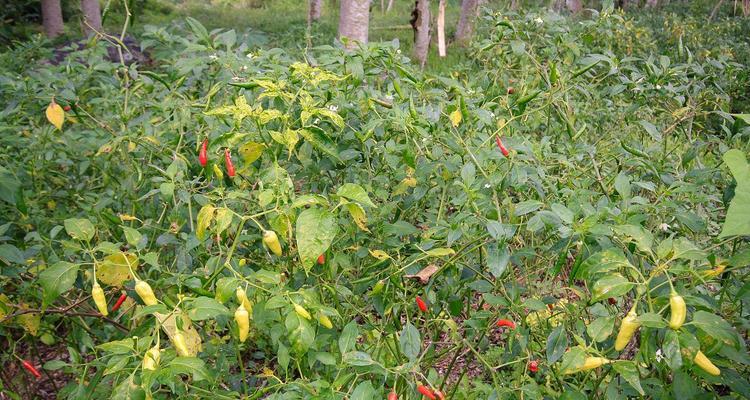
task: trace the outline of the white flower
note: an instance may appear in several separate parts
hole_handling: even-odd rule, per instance
[[[233,82],[234,81],[238,81],[242,79],[241,78],[237,76],[236,76],[232,77]]]
[[[537,17],[535,20],[535,22],[539,24],[543,24],[543,20],[541,18]]]
[[[397,49],[397,54],[401,54],[401,50],[399,49]]]
[[[666,232],[670,229],[670,225],[666,223],[662,223],[659,225],[659,229],[664,232]]]
[[[213,54],[208,57],[212,60],[217,60],[219,57],[215,54]]]
[[[335,112],[338,110],[338,107],[339,106],[331,104],[333,105],[329,105],[328,108],[330,111]]]
[[[251,53],[247,53],[246,56],[249,59],[253,59],[254,57],[255,56]]]
[[[245,71],[249,68],[246,66],[242,66],[241,69],[241,71]]]
[[[484,185],[484,189],[485,188],[489,189],[491,186],[489,183],[487,183]]]
[[[657,362],[661,362],[664,358],[663,354],[661,349],[658,349],[655,354],[655,357]]]

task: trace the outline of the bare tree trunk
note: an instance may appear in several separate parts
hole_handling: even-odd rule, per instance
[[[649,8],[656,8],[658,4],[658,0],[646,0],[646,7]]]
[[[439,0],[438,14],[437,21],[438,47],[438,52],[440,57],[446,57],[445,28],[445,16],[446,0]]]
[[[340,0],[340,10],[339,25],[338,29],[339,33],[339,39],[343,41],[344,38],[349,38],[347,48],[353,48],[357,46],[354,41],[366,44],[368,41],[369,19],[369,12],[370,0]]]
[[[582,9],[582,7],[581,0],[565,0],[565,3],[567,8],[570,12],[575,14],[579,13]]]
[[[60,0],[41,0],[42,12],[43,26],[46,36],[53,39],[63,33],[64,27],[60,2]]]
[[[322,4],[322,0],[309,0],[308,21],[309,26],[312,22],[316,22],[320,19],[321,15]]]
[[[743,0],[743,15],[746,17],[750,16],[750,0]]]
[[[386,12],[392,11],[391,10],[394,4],[394,0],[389,0],[386,10]]]
[[[455,35],[455,41],[461,45],[466,45],[471,39],[473,33],[474,23],[477,16],[478,8],[478,0],[463,0],[461,6],[461,11]]]
[[[430,19],[429,0],[417,0],[414,11],[416,13],[413,26],[415,29],[415,36],[414,55],[421,67],[424,67],[427,59],[430,41]]]
[[[713,20],[716,15],[718,11],[721,7],[724,0],[719,0],[713,8],[710,14],[709,18],[709,22]]]
[[[86,35],[88,36],[102,31],[102,21],[99,0],[81,0],[81,9],[83,16],[83,28]]]

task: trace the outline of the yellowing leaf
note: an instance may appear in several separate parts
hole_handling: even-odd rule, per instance
[[[386,259],[391,258],[387,253],[381,250],[369,250],[370,255],[377,259],[381,261]]]
[[[413,187],[415,187],[417,182],[415,177],[409,176],[405,178],[398,184],[395,190],[394,188],[393,196],[397,196],[403,194],[407,192],[408,188]]]
[[[137,220],[138,220],[138,218],[134,216],[127,214],[118,214],[118,217],[122,220],[120,221],[127,222]]]
[[[41,315],[38,313],[26,313],[28,314],[23,314],[16,317],[17,321],[27,332],[33,336],[37,336],[41,320]]]
[[[55,126],[58,130],[62,130],[63,122],[64,122],[65,114],[63,108],[52,100],[52,101],[47,108],[45,113],[47,118],[49,122]]]
[[[458,127],[460,124],[462,120],[462,115],[461,110],[457,109],[450,113],[449,118],[453,127]]]
[[[202,349],[202,341],[200,336],[192,324],[191,320],[185,313],[178,309],[169,314],[154,313],[155,316],[159,321],[164,331],[172,342],[173,337],[177,330],[176,315],[179,314],[182,319],[182,327],[181,332],[185,338],[188,355],[192,357],[196,356]]]
[[[364,231],[369,232],[369,230],[367,227],[367,220],[365,212],[363,208],[359,204],[355,203],[347,203],[346,206],[348,210],[354,221],[359,228]]]
[[[120,252],[105,257],[102,261],[97,264],[96,273],[97,280],[107,285],[117,287],[121,287],[124,282],[131,279],[130,269],[136,271],[138,264],[138,258],[135,254]]]
[[[0,321],[2,321],[12,312],[12,308],[10,306],[11,303],[9,298],[4,294],[0,294]]]
[[[241,146],[240,145],[239,152],[240,154],[246,164],[250,164],[257,160],[262,154],[265,148],[265,144],[252,142],[248,142]]]
[[[204,240],[206,231],[208,228],[214,216],[215,207],[209,204],[207,204],[202,207],[197,216],[197,222],[196,235],[199,240]]]

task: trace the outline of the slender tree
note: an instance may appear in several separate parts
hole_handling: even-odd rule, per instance
[[[445,27],[445,16],[446,0],[439,0],[438,13],[437,23],[438,45],[438,52],[440,57],[446,57]]]
[[[322,4],[322,0],[309,0],[308,23],[316,22],[320,19],[321,15]]]
[[[102,31],[102,23],[101,10],[99,0],[81,0],[81,9],[83,17],[83,29],[87,36]]]
[[[415,8],[412,14],[412,25],[415,31],[415,36],[414,55],[416,59],[423,68],[425,65],[429,48],[430,40],[430,19],[429,0],[416,0]]]
[[[356,46],[355,42],[368,43],[369,19],[369,12],[370,0],[340,0],[340,11],[338,33],[339,31],[339,39],[343,41],[344,37],[350,39],[347,47],[352,48]]]
[[[582,5],[581,0],[565,0],[565,4],[568,10],[572,13],[579,13],[582,9]]]
[[[63,33],[64,27],[60,0],[41,0],[43,26],[45,33],[49,38],[54,38]]]
[[[477,16],[479,0],[463,0],[461,4],[461,10],[454,39],[460,45],[465,45],[470,41],[473,34],[475,20]]]

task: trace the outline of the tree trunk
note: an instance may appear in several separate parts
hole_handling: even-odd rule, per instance
[[[386,10],[386,12],[392,11],[391,10],[394,4],[394,0],[389,0]]]
[[[750,16],[750,0],[743,0],[743,15],[746,17]]]
[[[415,17],[415,21],[413,25],[415,29],[415,36],[414,55],[422,68],[425,65],[429,48],[430,40],[430,19],[429,0],[417,0],[414,11],[416,13]]]
[[[349,39],[345,47],[350,48],[356,47],[356,41],[365,44],[368,42],[369,19],[369,12],[370,0],[340,0],[340,12],[338,32],[339,32],[339,40]]]
[[[455,35],[455,41],[461,45],[466,45],[471,39],[473,33],[474,23],[477,16],[478,8],[478,0],[463,0],[461,6],[461,11]]]
[[[649,8],[656,8],[658,4],[658,0],[646,0],[646,7]]]
[[[565,3],[567,8],[570,12],[575,14],[579,13],[582,9],[582,7],[581,0],[565,0]]]
[[[102,31],[102,25],[101,12],[99,0],[81,0],[81,9],[83,16],[83,28],[86,35],[88,36]]]
[[[320,19],[321,15],[322,4],[322,0],[309,0],[308,23],[316,22]]]
[[[446,0],[439,0],[438,14],[437,23],[438,45],[438,52],[440,57],[446,57],[445,28],[445,16]]]
[[[54,38],[63,33],[64,27],[60,2],[60,0],[41,0],[42,10],[43,27],[46,35],[50,38]]]

